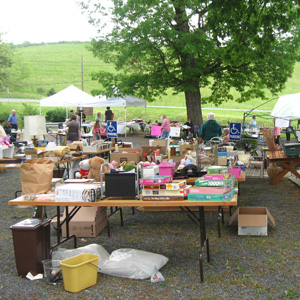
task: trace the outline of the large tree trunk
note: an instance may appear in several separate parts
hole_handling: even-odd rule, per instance
[[[185,93],[187,112],[187,117],[192,119],[193,124],[196,125],[201,126],[203,122],[202,114],[201,101],[201,96],[200,92],[199,85],[200,84],[196,83],[195,84],[196,91],[186,91]]]

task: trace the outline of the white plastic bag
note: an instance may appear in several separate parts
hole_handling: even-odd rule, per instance
[[[150,278],[153,273],[155,266],[158,270],[161,268],[168,262],[168,258],[162,255],[144,251],[140,250],[130,249],[120,249],[112,252],[108,260],[104,262],[101,268],[101,272],[110,275],[130,278],[135,279],[146,279]]]
[[[52,253],[52,259],[57,260],[61,260],[69,258],[82,253],[89,253],[99,255],[98,266],[99,272],[110,275],[135,279],[147,279],[151,277],[155,269],[159,270],[168,262],[168,258],[162,255],[135,249],[121,249],[113,251],[111,255],[100,245],[92,244],[72,250],[60,248]]]

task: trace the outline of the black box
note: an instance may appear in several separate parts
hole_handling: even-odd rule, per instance
[[[109,173],[105,173],[105,193],[106,197],[116,197],[131,198],[135,198],[136,196],[136,177],[135,173],[119,172],[113,172]]]

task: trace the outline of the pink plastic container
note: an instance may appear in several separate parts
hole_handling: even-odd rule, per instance
[[[166,162],[164,162],[159,165],[159,175],[163,175],[172,176],[174,175],[174,169],[173,169],[176,165],[177,164],[172,164],[172,165]]]
[[[238,179],[241,175],[241,168],[229,168],[229,172],[234,175],[236,175],[236,176]]]

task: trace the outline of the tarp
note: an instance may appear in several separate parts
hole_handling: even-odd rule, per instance
[[[105,96],[97,96],[94,98],[99,99],[100,99],[100,105],[104,107],[108,107],[106,106],[113,107],[146,107],[147,103],[147,101],[143,99],[130,95],[127,95],[123,96],[115,96],[106,98]]]
[[[55,94],[41,100],[40,101],[40,106],[48,106],[53,107],[61,106],[68,107],[72,106],[77,107],[101,107],[101,105],[99,105],[99,97],[98,99],[87,93],[72,85],[68,87]]]
[[[291,94],[280,96],[271,113],[270,116],[275,118],[279,118],[287,120],[291,120],[300,119],[300,93],[295,93],[297,94]]]

